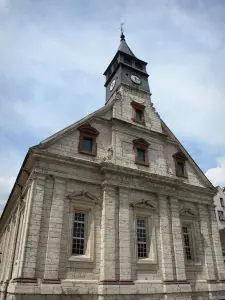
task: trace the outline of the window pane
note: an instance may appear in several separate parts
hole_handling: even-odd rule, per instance
[[[142,120],[142,114],[143,114],[142,110],[138,110],[138,108],[135,112],[135,118],[136,120],[141,122]]]
[[[137,160],[141,161],[145,161],[145,150],[137,148]]]
[[[191,246],[191,242],[190,237],[191,239],[190,232],[190,226],[186,225],[183,225],[182,228],[183,233],[184,249],[185,254],[186,258],[186,260],[192,260]]]
[[[145,219],[138,219],[136,220],[137,232],[137,246],[138,258],[147,258],[147,234],[146,230],[147,226],[147,220]]]
[[[179,175],[183,175],[184,173],[184,167],[183,163],[177,163],[177,171]]]
[[[73,235],[72,250],[72,254],[77,255],[83,255],[85,252],[84,246],[85,244],[85,213],[77,212],[75,212],[74,217]]]
[[[83,141],[83,150],[87,151],[88,152],[92,152],[92,146],[93,142],[92,139],[86,138],[84,138]]]

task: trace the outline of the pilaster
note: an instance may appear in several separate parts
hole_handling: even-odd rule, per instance
[[[159,206],[160,228],[161,251],[162,265],[162,276],[163,281],[171,281],[175,280],[174,275],[173,266],[172,255],[171,234],[172,234],[171,230],[170,213],[169,215],[168,201],[167,197],[163,195],[158,195]]]
[[[116,188],[112,186],[104,184],[102,188],[103,190],[102,216],[101,223],[101,253],[100,276],[100,280],[105,283],[112,282],[116,280],[116,234],[115,230],[116,226],[115,227],[116,217],[116,202],[118,197]]]
[[[210,220],[208,210],[206,205],[203,205],[199,204],[198,206],[199,210],[200,222],[201,234],[203,243],[204,263],[205,271],[207,280],[214,280],[217,278],[216,277],[213,260],[212,246],[211,241],[209,228],[210,224]]]
[[[19,202],[17,209],[16,215],[12,217],[14,218],[12,219],[13,225],[13,227],[11,243],[9,251],[10,251],[9,256],[8,268],[6,274],[6,280],[10,280],[12,276],[12,272],[14,264],[14,258],[16,246],[17,241],[17,237],[19,225],[20,216],[21,210],[20,204]],[[19,201],[21,201],[20,199]]]
[[[171,215],[172,223],[173,244],[174,248],[174,253],[175,265],[177,281],[186,281],[186,275],[185,264],[183,246],[182,241],[183,239],[182,234],[180,217],[179,210],[179,206],[178,199],[174,198],[170,198]]]
[[[131,232],[130,228],[131,224],[130,219],[130,215],[129,194],[129,189],[119,188],[119,254],[120,276],[120,281],[130,283],[132,283],[131,276]]]
[[[6,227],[5,232],[5,243],[3,251],[2,263],[1,276],[1,280],[0,280],[2,283],[5,279],[5,275],[8,261],[9,248],[10,240],[10,231],[11,227],[10,225],[12,224],[8,224]]]
[[[25,239],[26,237],[24,248],[24,253],[22,253],[21,269],[20,271],[22,275],[18,277],[33,279],[35,280],[36,261],[37,257],[39,238],[41,221],[42,211],[44,196],[45,180],[45,176],[41,174],[36,174],[34,179],[31,185],[31,191],[28,199],[29,203],[27,203],[28,207],[26,214],[25,227]]]
[[[219,233],[218,226],[215,213],[215,209],[214,205],[209,205],[208,208],[208,213],[209,211],[211,230],[212,234],[211,236],[212,238],[213,250],[215,258],[215,267],[217,275],[219,280],[225,280],[225,271],[223,258],[222,253],[220,238]]]
[[[59,178],[54,178],[54,185],[52,201],[50,213],[49,227],[48,234],[47,247],[45,265],[44,278],[44,282],[48,282],[55,283],[59,282],[59,274],[60,252],[61,238],[62,234],[63,220],[64,204],[65,198],[66,180]]]

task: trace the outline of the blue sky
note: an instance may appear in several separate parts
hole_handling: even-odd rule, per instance
[[[141,1],[131,0],[122,1],[88,0],[82,1],[62,0],[0,0],[0,208],[4,205],[25,155],[29,147],[38,143],[48,136],[104,105],[104,78],[102,74],[114,55],[119,44],[119,27],[121,21],[125,21],[125,31],[127,43],[138,57],[148,62],[149,81],[152,93],[152,101],[163,120],[177,136],[191,155],[214,184],[225,185],[225,87],[224,83],[225,73],[225,2],[221,0],[197,0],[193,1],[163,0],[145,0]]]

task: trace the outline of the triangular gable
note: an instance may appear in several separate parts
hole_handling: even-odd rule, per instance
[[[183,153],[180,155],[183,155],[189,162],[193,168],[197,175],[205,184],[207,186],[213,189],[215,189],[215,188],[196,163],[186,150],[182,145],[180,142],[168,127],[164,122],[165,121],[161,120],[163,129],[172,140],[176,142],[177,145],[180,149],[181,150],[177,152],[179,153]]]

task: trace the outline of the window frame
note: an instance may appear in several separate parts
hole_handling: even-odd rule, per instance
[[[133,140],[133,147],[135,164],[143,165],[148,167],[149,165],[149,158],[148,153],[149,143],[145,141],[146,140],[139,138],[141,139],[137,139]],[[144,161],[138,159],[138,149],[144,150]]]
[[[155,210],[152,206],[148,205],[147,206],[145,202],[141,202],[133,204],[132,205],[134,214],[133,215],[133,221],[134,227],[133,231],[134,237],[134,241],[135,245],[134,245],[136,261],[137,265],[141,266],[142,265],[149,264],[153,265],[157,264],[157,250],[156,241],[157,243],[156,234],[156,217]],[[138,257],[137,240],[137,219],[146,219],[147,221],[147,247],[148,257],[146,258],[140,258]]]
[[[145,125],[145,105],[141,103],[138,103],[134,101],[131,102],[132,110],[132,121],[140,124]],[[138,110],[142,112],[141,120],[137,120],[136,117],[136,111]]]
[[[96,142],[97,137],[99,134],[99,132],[89,124],[85,125],[83,125],[78,128],[80,132],[79,140],[78,151],[79,153],[88,155],[92,156],[96,156],[97,154],[97,140]],[[92,152],[84,150],[83,146],[84,142],[84,139],[91,139],[92,141]]]
[[[220,203],[222,208],[223,207],[225,206],[224,204],[224,200],[221,196],[220,198]]]
[[[218,214],[219,221],[225,221],[224,212],[223,210],[217,210]]]
[[[95,244],[95,226],[97,210],[99,210],[99,205],[101,205],[101,200],[95,196],[84,190],[83,191],[70,193],[67,195],[67,199],[69,199],[69,203],[68,238],[67,248],[68,256],[68,260],[70,261],[83,262],[92,263],[94,262]],[[74,212],[81,212],[86,213],[87,217],[86,220],[87,224],[86,229],[86,244],[85,253],[82,255],[76,255],[72,253],[73,232]]]
[[[193,224],[191,222],[183,221],[181,224],[182,235],[183,243],[184,257],[185,261],[187,264],[192,263],[195,261],[195,255],[193,239]],[[189,244],[190,252],[191,259],[187,259],[186,248],[184,240],[184,235],[183,228],[184,226],[188,228],[189,232],[188,231],[189,240],[190,246]]]
[[[71,249],[72,247],[71,255],[74,256],[81,256],[85,255],[85,254],[87,250],[88,231],[88,213],[87,211],[77,210],[77,209],[75,210],[73,215],[74,215],[73,225],[74,225],[75,221],[75,214],[78,213],[83,213],[84,215],[84,239],[83,237],[84,241],[84,253],[82,254],[77,254],[73,253],[73,240],[77,238],[74,237],[74,228],[73,226],[72,234],[72,245]]]
[[[136,242],[137,258],[138,260],[142,259],[146,259],[149,258],[150,254],[149,247],[149,236],[148,232],[149,228],[149,221],[147,217],[145,216],[146,217],[137,216],[136,219],[136,233],[135,231],[136,237]],[[139,242],[138,241],[138,235],[137,230],[138,232],[138,228],[137,221],[139,220],[144,220],[145,222],[146,238],[146,255],[148,256],[144,257],[138,256],[138,246]]]
[[[175,168],[176,174],[177,177],[188,178],[186,166],[187,157],[180,151],[176,153],[173,156],[175,164]],[[183,166],[183,171],[181,175],[178,171],[178,164],[182,164]]]

